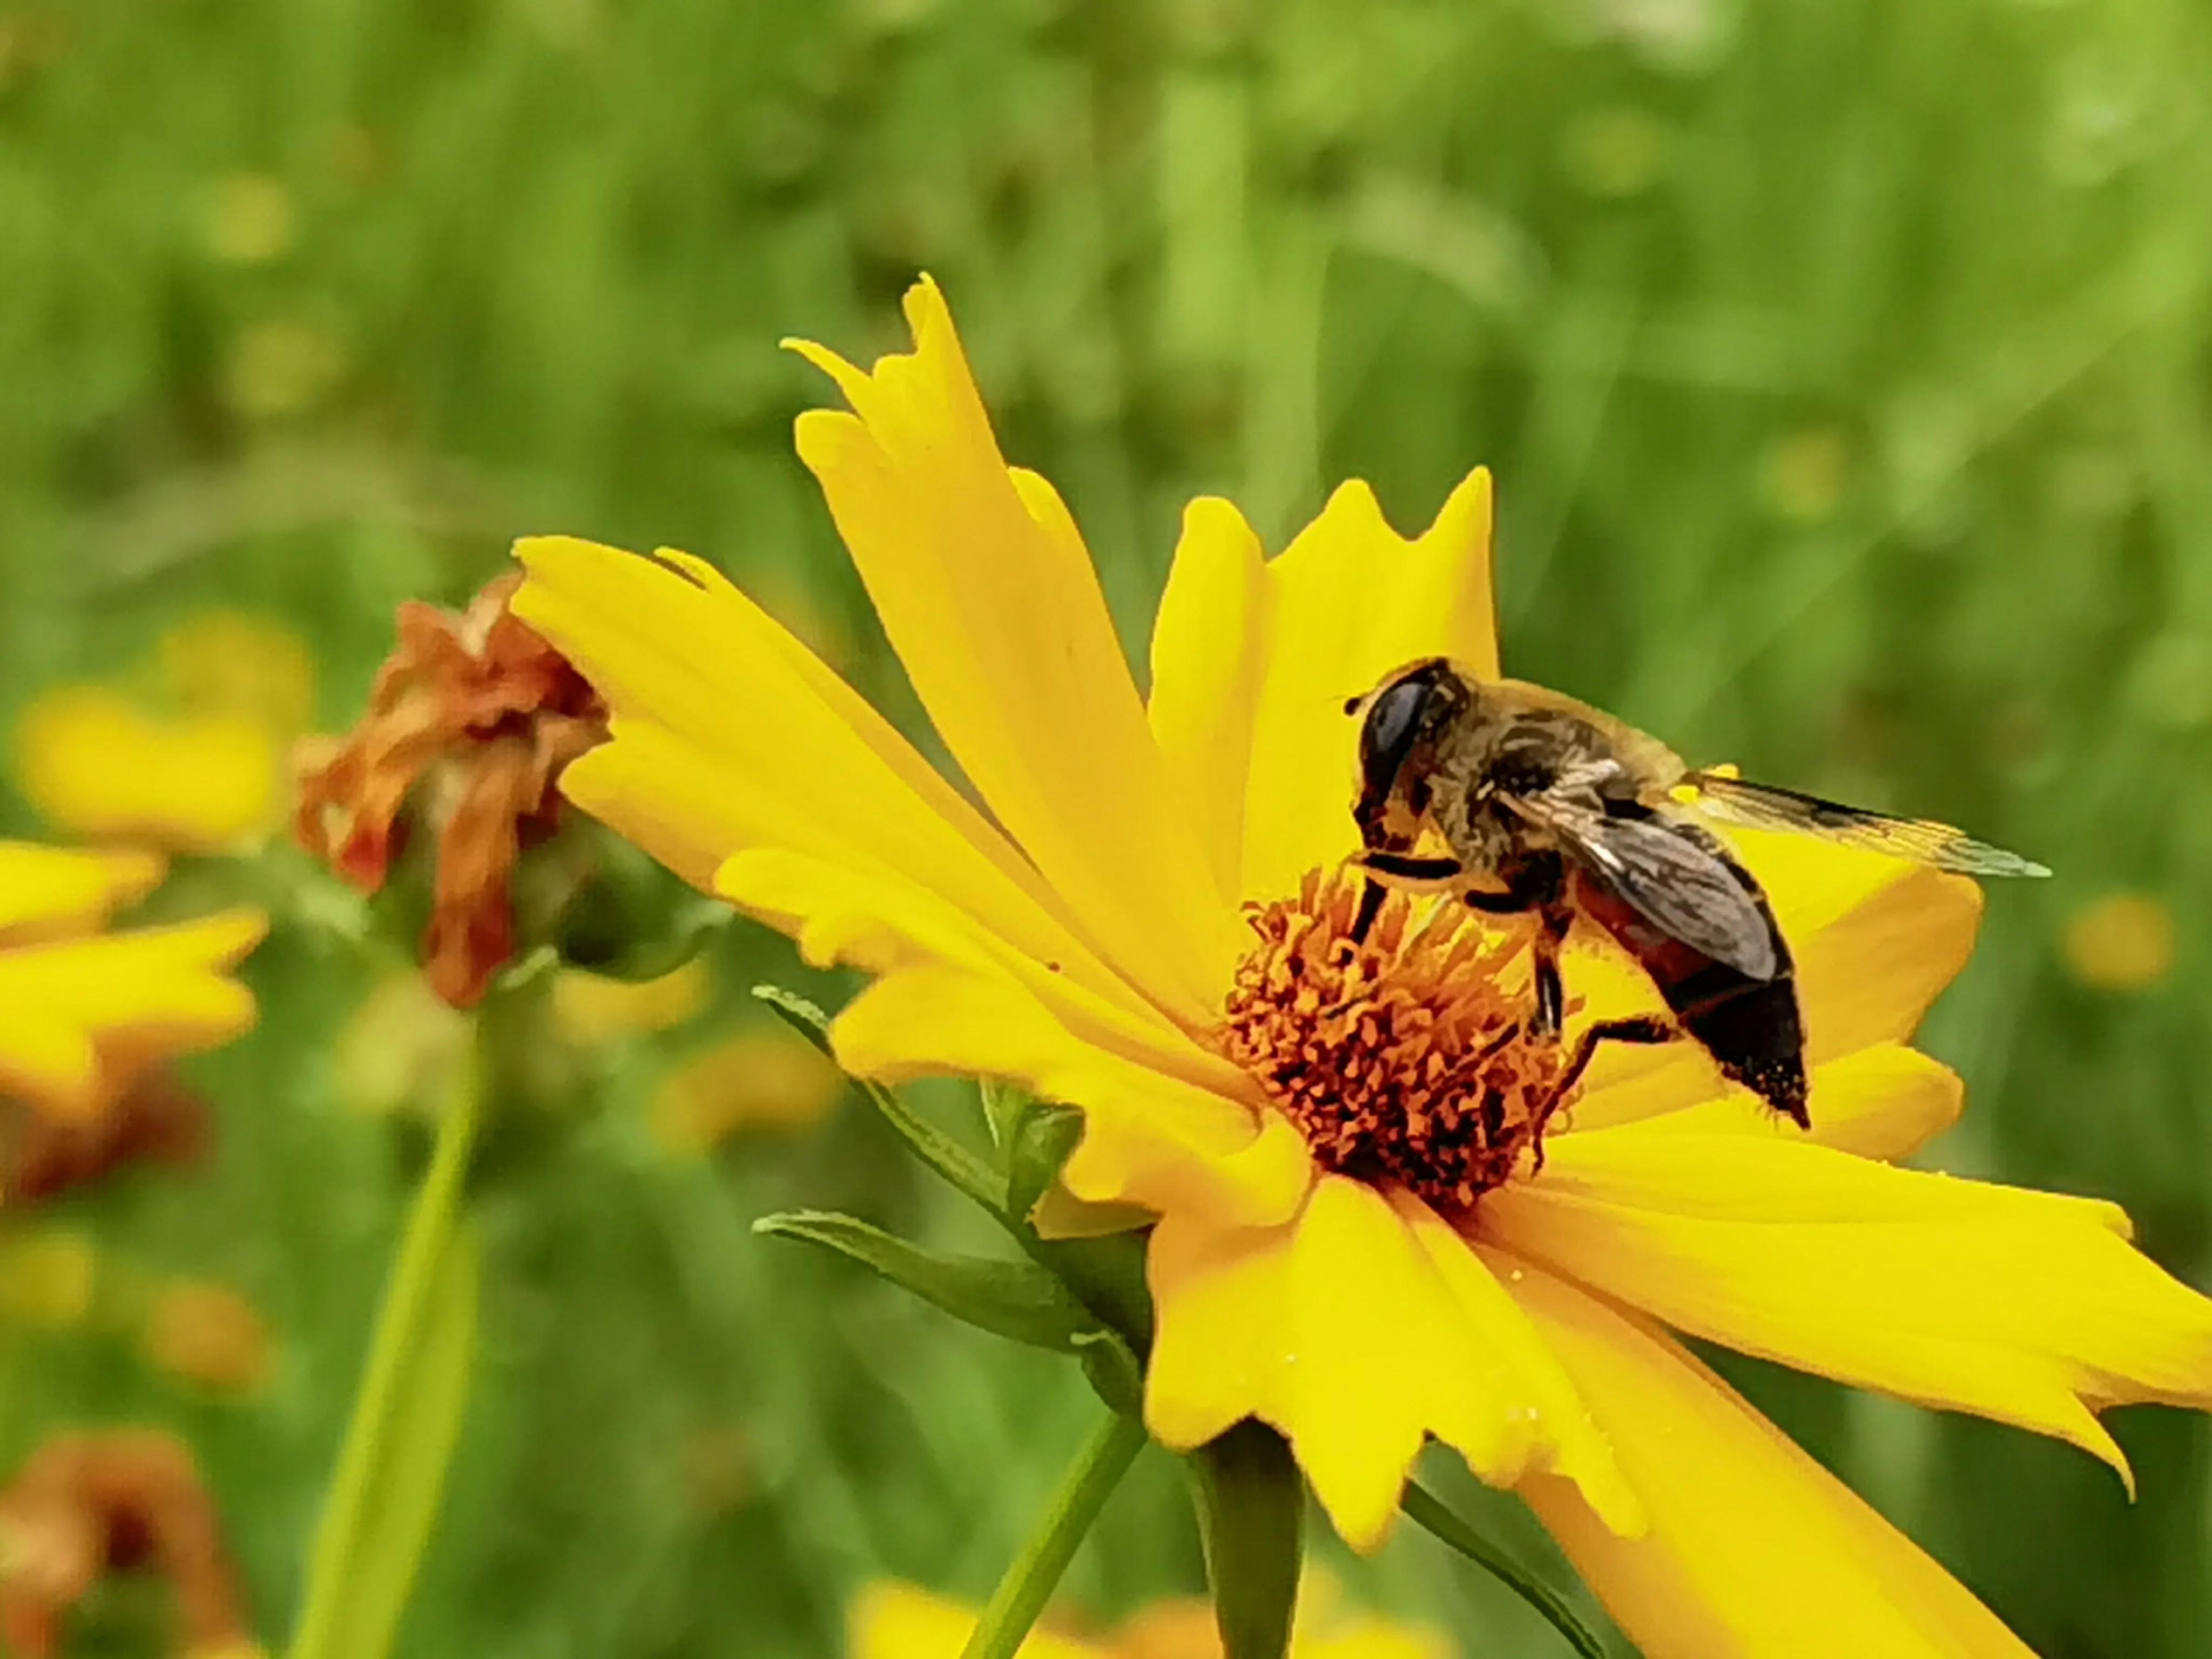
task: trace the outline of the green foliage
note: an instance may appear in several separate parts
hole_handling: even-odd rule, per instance
[[[2162,1263],[2212,1284],[2206,1073],[2212,1070],[2212,19],[2186,0],[1875,0],[1861,6],[1574,1],[1251,0],[679,0],[628,8],[601,0],[28,0],[0,20],[0,715],[60,678],[134,675],[164,626],[209,605],[271,612],[312,642],[326,725],[356,710],[401,598],[460,599],[526,531],[690,546],[744,580],[910,730],[921,726],[788,439],[792,415],[830,394],[775,341],[797,332],[862,357],[900,343],[896,295],[921,267],[945,283],[1012,457],[1055,478],[1085,528],[1135,662],[1188,497],[1230,494],[1278,547],[1341,477],[1370,478],[1395,523],[1417,527],[1472,461],[1498,469],[1507,660],[1756,777],[1953,820],[2053,866],[2055,881],[1993,891],[1982,948],[1926,1035],[1968,1080],[1972,1109],[1933,1164],[2119,1199]],[[799,1204],[853,1212],[950,1253],[1000,1249],[1004,1229],[920,1176],[901,1140],[854,1100],[810,1132],[674,1150],[648,1127],[669,1068],[758,1012],[742,988],[804,975],[782,945],[740,926],[699,940],[720,990],[697,1020],[574,1061],[579,1103],[542,1119],[478,1194],[480,1328],[459,1451],[395,1653],[835,1656],[850,1593],[894,1573],[981,1600],[1098,1410],[1077,1367],[964,1330],[848,1262],[754,1238],[756,1218]],[[260,891],[281,921],[252,967],[262,1029],[186,1070],[219,1109],[216,1150],[197,1169],[138,1170],[2,1230],[81,1229],[110,1273],[192,1272],[250,1295],[279,1342],[273,1379],[242,1400],[201,1392],[146,1364],[125,1329],[0,1322],[0,1465],[60,1424],[158,1420],[186,1435],[207,1466],[264,1633],[282,1640],[424,1149],[415,1119],[352,1110],[336,1044],[373,975],[338,897],[280,855],[187,863],[164,905]],[[2069,1449],[1728,1359],[1729,1376],[2052,1656],[2212,1652],[2207,1425],[2174,1413],[2117,1413],[2142,1500]],[[1199,1538],[1172,1459],[1140,1459],[1066,1583],[1072,1604],[1103,1617],[1204,1583]],[[1469,1655],[1554,1654],[1557,1633],[1410,1530],[1370,1565],[1316,1541],[1358,1596],[1438,1624]],[[2147,893],[2178,921],[2172,972],[2139,989],[2099,988],[2068,971],[2068,922],[2112,891]],[[971,1096],[920,1085],[898,1097],[950,1160],[988,1171]],[[1559,1583],[1565,1568],[1510,1504],[1455,1484],[1450,1504]],[[6,828],[39,828],[9,783]]]

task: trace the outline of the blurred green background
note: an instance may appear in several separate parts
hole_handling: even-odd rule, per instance
[[[1982,949],[1926,1032],[1970,1082],[1971,1112],[1930,1163],[2122,1200],[2160,1261],[2212,1284],[2206,916],[2212,851],[2212,15],[2193,0],[1923,0],[1755,7],[1742,0],[1522,0],[1522,3],[762,0],[33,0],[0,12],[0,713],[63,679],[131,678],[176,620],[213,606],[273,617],[308,641],[325,728],[350,721],[404,596],[460,600],[531,530],[692,548],[739,576],[889,708],[912,715],[788,432],[827,389],[774,342],[799,332],[863,358],[901,340],[896,296],[919,268],[945,283],[1011,455],[1057,479],[1085,525],[1136,656],[1187,496],[1228,493],[1278,546],[1343,476],[1369,477],[1401,526],[1419,526],[1471,462],[1498,470],[1508,664],[1764,778],[1952,819],[2056,866],[2056,881],[1994,892]],[[747,1224],[772,1207],[837,1204],[950,1241],[977,1237],[850,1098],[812,1128],[672,1149],[650,1107],[670,1068],[750,1020],[750,981],[798,976],[780,944],[739,930],[718,943],[707,1013],[601,1048],[570,1098],[486,1179],[483,1346],[452,1486],[398,1650],[416,1656],[836,1655],[850,1592],[889,1574],[981,1597],[1096,1409],[1073,1367],[1000,1345]],[[15,1308],[0,1328],[0,1468],[61,1424],[169,1423],[204,1461],[267,1639],[280,1644],[422,1138],[409,1116],[361,1110],[342,1042],[379,964],[328,919],[330,885],[286,850],[186,866],[185,896],[258,895],[281,920],[252,967],[261,1030],[185,1072],[217,1105],[218,1145],[197,1170],[134,1171],[0,1225],[0,1255],[54,1231],[242,1292],[268,1326],[268,1376],[228,1392],[180,1382],[96,1319],[58,1329]],[[2115,1415],[2142,1496],[2068,1448],[1728,1360],[1729,1376],[1984,1597],[2047,1659],[2212,1653],[2212,1438],[2203,1419],[2145,1409]],[[1069,1580],[1070,1601],[1105,1619],[1202,1580],[1176,1469],[1151,1455]],[[1355,1597],[1436,1626],[1468,1656],[1562,1651],[1522,1607],[1409,1532],[1370,1565],[1332,1559]],[[153,1651],[144,1611],[110,1594],[81,1623],[82,1653]],[[1539,1534],[1461,1481],[1448,1488],[1540,1560]],[[40,832],[21,792],[4,827]]]

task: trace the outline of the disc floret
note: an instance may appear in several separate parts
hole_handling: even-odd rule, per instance
[[[1464,1209],[1539,1153],[1541,1135],[1559,1103],[1564,1065],[1559,1044],[1531,1037],[1528,999],[1513,966],[1522,943],[1489,930],[1474,914],[1448,902],[1419,905],[1401,893],[1389,897],[1364,939],[1353,938],[1362,881],[1356,874],[1309,872],[1296,898],[1247,907],[1257,944],[1238,966],[1223,1030],[1224,1050],[1258,1080],[1272,1103],[1299,1127],[1323,1166],[1361,1179],[1401,1185],[1439,1208]]]

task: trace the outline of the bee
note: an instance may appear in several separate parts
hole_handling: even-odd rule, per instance
[[[1899,818],[1687,765],[1660,741],[1577,699],[1523,682],[1483,679],[1462,665],[1435,657],[1401,668],[1345,708],[1362,718],[1356,817],[1368,879],[1353,933],[1364,937],[1389,886],[1455,893],[1473,908],[1492,915],[1532,915],[1535,1035],[1558,1041],[1565,1010],[1559,953],[1576,918],[1587,918],[1624,948],[1652,981],[1673,1018],[1600,1021],[1583,1033],[1556,1093],[1564,1096],[1602,1041],[1656,1044],[1685,1034],[1705,1048],[1725,1075],[1803,1127],[1809,1127],[1804,1037],[1790,952],[1761,886],[1706,823],[1796,832],[1975,876],[2046,876],[2048,869],[1936,822]]]

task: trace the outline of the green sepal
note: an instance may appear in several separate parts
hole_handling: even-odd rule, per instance
[[[520,937],[554,941],[564,962],[605,977],[639,981],[657,978],[681,966],[732,922],[736,914],[729,906],[700,896],[655,860],[590,821],[571,819],[555,841],[533,853],[516,885],[514,898]]]
[[[825,1247],[864,1265],[892,1283],[969,1324],[1011,1340],[1063,1353],[1083,1353],[1085,1341],[1107,1334],[1053,1274],[1034,1263],[933,1251],[842,1212],[798,1211],[767,1216],[753,1224],[756,1233],[803,1239]]]
[[[1108,1328],[1096,1328],[1077,1334],[1075,1351],[1089,1381],[1103,1403],[1121,1416],[1141,1419],[1144,1381],[1142,1367],[1127,1342],[1119,1333]]]
[[[1020,1091],[999,1090],[1001,1099],[1012,1093],[1020,1103],[1007,1116],[1001,1141],[1007,1162],[1006,1207],[1009,1215],[1026,1221],[1055,1182],[1082,1138],[1084,1121],[1082,1112],[1066,1105],[1041,1102]]]
[[[1301,1569],[1305,1502],[1304,1480],[1288,1444],[1273,1428],[1249,1419],[1189,1455],[1205,1553],[1224,1659],[1280,1659],[1287,1652]]]
[[[1008,1220],[1003,1202],[1005,1182],[981,1157],[914,1112],[890,1090],[877,1083],[856,1079],[885,1120],[921,1160],[969,1199],[1002,1222]],[[752,994],[834,1061],[835,1058],[828,1037],[830,1017],[811,1000],[775,985],[756,985]]]

